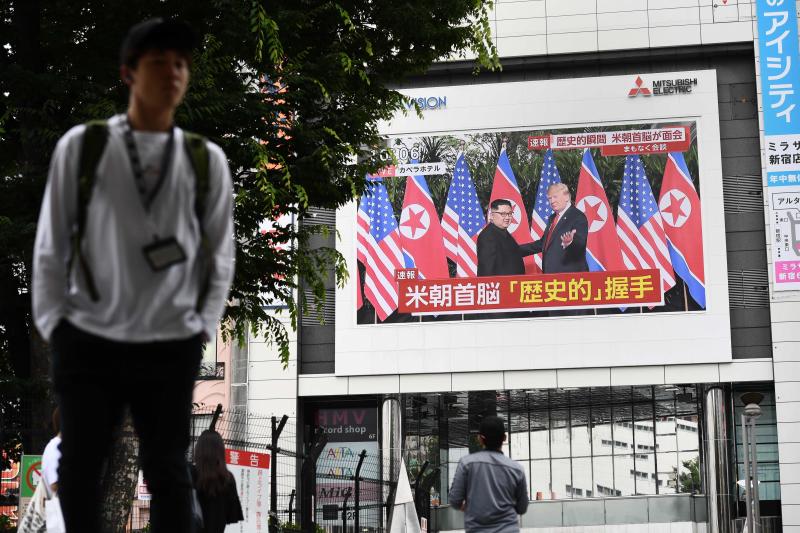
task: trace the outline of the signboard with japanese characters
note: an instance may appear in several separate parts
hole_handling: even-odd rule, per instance
[[[233,474],[242,508],[244,520],[227,526],[224,533],[260,533],[268,531],[269,521],[270,489],[270,476],[271,458],[270,454],[234,449],[225,449],[226,467]]]
[[[377,428],[378,413],[375,406],[355,406],[350,405],[317,409],[315,413],[315,425],[325,433],[327,443],[321,453],[317,462],[316,505],[323,510],[323,520],[332,521],[326,527],[341,524],[341,514],[345,512],[345,520],[351,523],[355,520],[355,492],[354,477],[357,471],[362,479],[367,479],[359,485],[359,517],[363,523],[377,523],[381,498],[380,485],[375,482],[380,463],[378,453]],[[335,507],[338,511],[334,517],[333,511]],[[328,517],[324,514],[327,506]],[[359,461],[363,465],[358,468]],[[360,455],[364,456],[362,461]]]
[[[771,228],[770,241],[772,251],[774,291],[800,290],[800,226],[800,208],[794,207],[792,201],[800,196],[800,98],[800,90],[797,13],[795,0],[756,0],[758,26],[759,56],[763,116],[766,176],[768,191],[768,209]]]
[[[382,127],[387,139],[387,168],[366,178],[366,191],[358,203],[337,212],[337,228],[343,236],[342,250],[352,271],[349,284],[337,294],[336,375],[401,374],[601,366],[622,366],[726,361],[731,359],[717,86],[713,70],[580,79],[583,91],[575,93],[575,80],[551,80],[435,88],[435,93],[447,93],[447,107],[420,118],[400,115]],[[495,355],[493,342],[503,346]]]

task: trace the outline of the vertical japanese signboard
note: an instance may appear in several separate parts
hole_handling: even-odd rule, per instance
[[[317,506],[323,510],[323,520],[334,520],[340,524],[341,512],[345,505],[349,506],[346,516],[347,521],[355,521],[355,498],[353,478],[356,472],[360,453],[367,452],[359,475],[363,480],[360,486],[360,506],[359,517],[362,525],[378,523],[380,510],[378,505],[382,498],[379,486],[375,482],[378,472],[377,410],[375,406],[363,407],[342,407],[319,408],[315,414],[315,425],[323,430],[327,438],[327,443],[321,454],[317,463],[316,498]],[[324,519],[326,506],[331,514],[336,509],[336,517]],[[326,528],[334,524],[324,524]]]
[[[271,458],[270,454],[231,449],[226,449],[225,452],[227,469],[233,474],[235,481],[245,520],[233,524],[227,525],[225,529],[225,533],[259,533],[268,531],[269,506],[270,498],[270,476]]]
[[[757,0],[759,52],[767,181],[767,199],[771,230],[769,236],[772,252],[775,291],[800,290],[800,90],[797,13],[795,0]]]

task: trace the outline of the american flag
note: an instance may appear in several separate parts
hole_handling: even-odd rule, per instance
[[[623,181],[619,199],[617,229],[625,265],[629,270],[656,268],[661,271],[663,292],[667,291],[675,285],[675,280],[660,212],[645,173],[644,167],[638,155],[631,155],[626,157],[623,175]]]
[[[366,268],[364,282],[364,295],[373,305],[380,320],[385,320],[398,306],[398,289],[394,270],[404,268],[404,263],[400,246],[400,236],[396,219],[385,187],[381,178],[367,177],[367,189],[360,202],[358,213],[357,242],[357,258]]]
[[[457,158],[452,183],[449,189],[442,221],[443,239],[446,255],[456,263],[458,277],[477,277],[477,256],[476,241],[478,234],[486,223],[470,173],[463,152]]]
[[[545,154],[541,171],[541,174],[534,206],[531,217],[531,235],[534,241],[541,239],[547,226],[547,222],[553,213],[547,198],[547,190],[552,184],[561,182],[560,175],[556,165],[552,150],[548,149]],[[536,254],[534,258],[540,271],[542,267],[542,261],[541,254]]]

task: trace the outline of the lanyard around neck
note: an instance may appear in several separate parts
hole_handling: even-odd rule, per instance
[[[146,184],[144,178],[144,173],[129,119],[126,115],[123,125],[125,143],[139,195],[141,201],[145,210],[149,212],[152,203],[166,179],[168,167],[173,155],[174,143],[174,127],[170,126],[168,140],[163,155],[158,179],[154,187],[148,194]]]

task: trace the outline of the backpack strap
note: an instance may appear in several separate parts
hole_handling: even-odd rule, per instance
[[[210,247],[203,223],[209,191],[209,155],[206,138],[196,133],[184,131],[184,146],[194,171],[195,177],[195,214],[199,224],[201,241],[200,251],[205,261],[204,278],[201,282],[196,309],[200,311],[205,301],[209,286],[212,265],[210,259]]]
[[[99,300],[99,294],[90,268],[87,260],[81,249],[81,243],[85,232],[88,207],[96,177],[96,170],[105,148],[108,137],[108,125],[106,120],[95,120],[87,123],[83,137],[79,164],[78,181],[78,191],[76,221],[76,226],[72,236],[73,252],[71,260],[77,259],[84,276],[91,299],[95,302]]]

